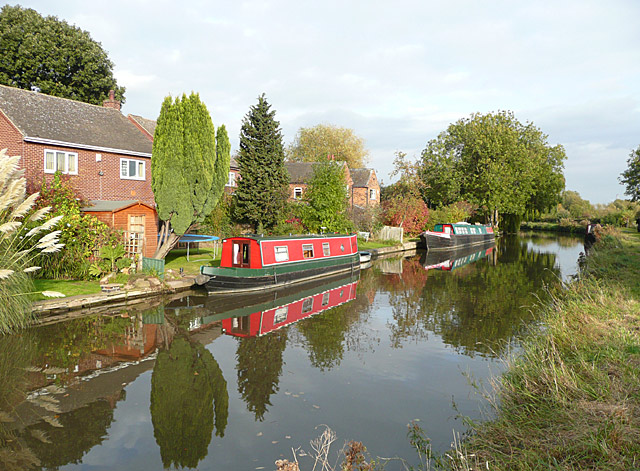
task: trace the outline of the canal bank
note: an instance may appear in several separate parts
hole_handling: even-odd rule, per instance
[[[74,311],[85,309],[97,308],[107,305],[111,308],[130,306],[138,303],[145,302],[146,298],[155,297],[197,288],[196,275],[184,275],[179,278],[166,281],[161,281],[150,276],[145,285],[136,286],[131,289],[126,289],[92,294],[80,295],[37,301],[32,304],[32,312],[36,317],[41,318],[52,316],[59,316]],[[417,242],[411,241],[399,245],[368,249],[374,259],[387,255],[400,253],[417,249]]]
[[[621,234],[611,232],[603,236],[583,262],[580,277],[567,285],[563,291],[554,293],[550,304],[540,307],[544,312],[538,329],[525,339],[519,352],[507,360],[507,370],[497,381],[497,391],[491,412],[493,418],[485,422],[474,422],[470,437],[452,460],[445,459],[447,469],[613,469],[618,470],[637,469],[640,443],[640,236],[628,231]]]

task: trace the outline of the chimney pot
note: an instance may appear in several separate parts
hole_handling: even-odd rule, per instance
[[[103,107],[117,109],[115,110],[119,110],[121,109],[121,105],[120,101],[115,99],[115,94],[114,90],[110,90],[109,93],[109,99],[103,101]]]

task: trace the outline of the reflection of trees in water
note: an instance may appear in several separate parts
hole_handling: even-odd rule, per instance
[[[287,328],[271,332],[267,335],[260,337],[244,337],[239,339],[236,351],[238,391],[247,405],[248,410],[254,413],[256,420],[264,421],[264,415],[267,411],[267,406],[271,406],[270,399],[271,395],[279,390],[279,380],[284,362],[283,355],[287,341]]]
[[[426,338],[430,332],[436,333],[446,343],[470,355],[475,353],[498,355],[509,340],[518,334],[524,326],[535,319],[530,309],[539,299],[543,285],[557,281],[559,276],[555,254],[541,253],[529,250],[517,238],[501,239],[497,266],[491,266],[487,258],[451,272],[430,271],[428,279],[420,290],[421,278],[413,268],[415,261],[404,262],[411,267],[403,273],[401,282],[386,283],[393,311],[394,322],[390,325],[392,346],[399,347],[408,340]],[[413,280],[413,276],[418,276],[418,281]]]
[[[14,432],[8,430],[6,426],[10,423],[13,407],[25,398],[27,383],[27,373],[26,369],[30,366],[35,353],[36,346],[29,331],[23,331],[20,335],[0,336],[0,469],[8,471],[30,469],[39,464],[39,460],[24,440]]]
[[[316,316],[303,320],[296,325],[296,329],[302,336],[301,342],[308,353],[311,365],[322,370],[329,370],[339,365],[343,357],[345,350],[358,352],[373,351],[379,341],[378,337],[373,335],[366,323],[371,311],[371,302],[375,293],[376,278],[370,269],[368,273],[362,273],[357,286],[357,295],[356,299],[328,310]]]
[[[92,403],[57,416],[57,427],[44,422],[28,427],[23,435],[28,445],[35,453],[43,467],[49,469],[72,463],[80,463],[84,455],[95,446],[103,442],[108,437],[108,430],[113,420],[113,414],[114,406],[105,400],[99,400]],[[38,439],[39,434],[33,430],[42,430],[50,443],[44,442]],[[124,392],[118,399],[124,398]]]
[[[155,438],[160,448],[161,458],[165,468],[175,465],[182,467],[196,467],[205,456],[213,433],[215,416],[215,432],[217,436],[224,436],[228,413],[228,395],[227,386],[218,363],[213,356],[203,345],[189,340],[185,332],[175,337],[167,349],[161,350],[158,354],[152,375],[151,386],[150,408]]]

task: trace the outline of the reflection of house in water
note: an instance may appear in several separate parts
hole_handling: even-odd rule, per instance
[[[322,285],[295,294],[296,299],[280,298],[275,306],[238,317],[225,318],[222,322],[223,330],[225,334],[242,337],[260,336],[281,328],[355,299],[356,293],[357,279],[346,277],[332,283]]]

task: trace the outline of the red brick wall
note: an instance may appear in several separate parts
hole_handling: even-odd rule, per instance
[[[69,175],[69,180],[73,186],[86,200],[139,200],[151,205],[156,205],[151,187],[151,159],[142,157],[131,157],[124,155],[53,146],[48,146],[40,144],[24,143],[23,165],[26,170],[26,175],[28,183],[32,182],[39,186],[43,178],[50,182],[54,175],[44,173],[44,149],[59,150],[78,153],[78,175]],[[130,158],[145,161],[145,181],[120,179],[120,158]],[[101,162],[96,161],[96,154],[101,154]],[[103,173],[102,177],[99,172]]]
[[[22,155],[23,151],[23,147],[22,146],[23,142],[21,133],[15,128],[2,112],[0,112],[0,150],[6,148],[8,149],[8,155],[11,156]]]
[[[373,172],[367,183],[367,187],[365,188],[361,187],[353,188],[351,198],[351,205],[363,207],[380,204],[380,187],[376,176]],[[369,190],[375,188],[376,194],[374,199],[370,199]]]
[[[22,156],[21,165],[25,170],[25,174],[29,188],[36,189],[40,187],[43,177],[48,181],[53,178],[53,174],[44,174],[44,153],[46,149],[78,153],[78,175],[69,175],[69,180],[74,188],[87,200],[138,200],[154,206],[155,202],[151,186],[151,158],[139,157],[77,149],[67,147],[53,146],[24,142],[21,135],[0,112],[0,149],[7,148],[9,155],[18,155]],[[145,181],[120,179],[120,158],[130,158],[145,161]],[[101,154],[101,162],[96,162],[96,154]],[[99,175],[100,170],[104,176]]]

